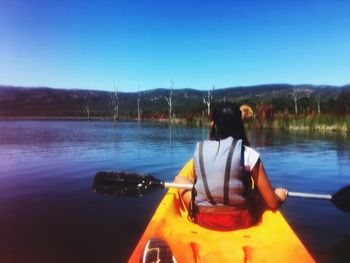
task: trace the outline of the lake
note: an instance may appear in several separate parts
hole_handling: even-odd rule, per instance
[[[99,171],[126,171],[153,175],[167,181],[171,181],[183,166],[192,156],[196,142],[208,138],[208,130],[201,128],[170,127],[166,124],[152,123],[93,121],[1,120],[0,125],[0,262],[126,262],[157,206],[165,191],[161,191],[139,198],[115,198],[93,193],[91,187],[95,173]],[[294,131],[283,131],[255,130],[248,132],[248,137],[252,145],[261,153],[268,175],[273,186],[285,186],[291,191],[331,194],[350,183],[350,135],[340,133],[317,133]],[[327,201],[290,198],[281,209],[287,220],[314,257],[319,262],[344,262],[350,258],[350,214],[343,213]]]

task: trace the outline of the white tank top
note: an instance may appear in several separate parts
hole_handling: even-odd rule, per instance
[[[231,136],[227,138],[219,141],[207,140],[197,144],[194,154],[194,167],[197,178],[196,186],[197,194],[195,200],[196,204],[201,206],[214,205],[245,205],[246,199],[242,196],[245,190],[244,185],[241,179],[241,170],[243,166],[241,163],[242,145],[242,140],[235,141]],[[250,170],[252,169],[259,157],[259,154],[250,147],[244,147],[243,151],[245,164],[244,165],[245,169]],[[224,194],[225,176],[227,172],[228,174],[226,182],[228,189]],[[205,174],[205,177],[203,181],[203,178],[202,170]],[[200,157],[200,153],[202,150],[202,157]]]

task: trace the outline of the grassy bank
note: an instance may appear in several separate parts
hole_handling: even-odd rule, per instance
[[[330,115],[320,115],[298,116],[284,116],[280,115],[282,116],[277,117],[270,121],[262,121],[255,119],[246,120],[245,123],[248,128],[267,128],[278,129],[299,130],[322,131],[333,131],[350,132],[350,116],[339,117],[335,117]],[[209,119],[195,118],[189,120],[182,118],[175,118],[167,121],[175,125],[180,125],[195,126],[199,127],[204,126],[209,126]]]
[[[350,116],[338,117],[330,115],[319,115],[297,116],[286,116],[281,115],[269,121],[261,121],[254,119],[247,121],[247,125],[251,128],[270,128],[281,129],[300,130],[323,131],[335,131],[350,132]]]

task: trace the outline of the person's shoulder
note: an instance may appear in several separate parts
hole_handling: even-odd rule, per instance
[[[245,151],[247,151],[249,153],[254,153],[259,154],[259,152],[253,147],[245,145],[244,148],[245,146]]]
[[[210,145],[217,144],[220,142],[215,140],[209,139],[205,139],[205,140],[198,142],[197,143],[198,146],[201,142],[202,143],[206,145]]]

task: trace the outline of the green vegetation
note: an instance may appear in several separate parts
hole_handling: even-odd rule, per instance
[[[297,130],[324,131],[339,131],[350,132],[350,90],[341,89],[337,96],[326,96],[322,97],[319,95],[310,96],[310,93],[306,93],[306,98],[299,90],[299,94],[290,96],[283,95],[278,97],[265,98],[260,100],[254,97],[241,99],[234,98],[229,100],[240,105],[245,104],[251,106],[254,113],[253,117],[246,121],[246,125],[251,128],[271,128]],[[195,123],[203,124],[197,114],[197,118],[191,118],[187,123],[191,125]],[[192,120],[198,120],[195,122]]]
[[[197,126],[208,125],[208,112],[209,106],[216,102],[229,101],[242,105],[246,103],[252,110],[253,114],[252,118],[246,121],[247,126],[254,128],[300,129],[317,130],[329,130],[350,131],[350,85],[341,87],[304,85],[273,84],[248,87],[238,87],[206,91],[202,91],[190,89],[158,89],[132,93],[83,90],[68,90],[44,88],[25,88],[0,86],[0,118],[22,117],[29,118],[71,118],[123,120],[139,120],[168,121],[174,124]],[[171,109],[169,102],[172,98]]]
[[[350,120],[350,116],[346,116],[345,118],[339,118],[335,116],[329,115],[319,115],[321,116],[314,115],[302,116],[304,117],[296,116],[291,116],[287,118],[276,118],[270,126],[270,127],[274,128],[285,129],[291,129],[298,130],[296,129],[310,130],[314,131],[317,130],[330,131],[334,130],[341,131],[350,131],[350,127],[349,124]]]
[[[254,121],[249,123],[250,126],[263,128],[296,129],[321,130],[328,131],[326,130],[350,131],[350,90],[342,89],[336,97],[326,97],[322,98],[319,96],[313,96],[294,98],[291,101],[284,97],[283,97],[278,100],[274,98],[269,102],[256,105],[255,110],[255,117]]]

